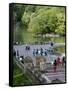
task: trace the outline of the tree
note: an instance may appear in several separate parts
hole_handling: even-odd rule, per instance
[[[21,21],[21,18],[24,13],[25,9],[25,5],[17,4],[15,4],[14,7],[14,12],[16,17],[16,21],[19,22]]]
[[[29,23],[28,31],[35,33],[41,33],[42,34],[51,33],[63,34],[65,30],[64,27],[65,27],[64,23],[65,21],[64,14],[65,13],[61,12],[62,11],[57,8],[59,7],[52,7],[48,9],[42,8],[39,9],[38,12],[36,10],[36,14],[35,12],[33,19],[32,17]],[[41,14],[41,12],[42,12],[42,13]],[[62,30],[59,30],[60,29]],[[58,33],[58,32],[59,32],[60,33]]]
[[[61,13],[60,12],[58,16],[57,14],[58,21],[57,22],[57,27],[55,31],[56,33],[61,35],[65,35],[65,14]]]

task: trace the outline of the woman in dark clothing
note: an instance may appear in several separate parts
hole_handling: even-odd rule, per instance
[[[64,66],[66,62],[65,59],[65,57],[63,57],[62,60],[62,66]]]
[[[36,55],[38,55],[38,48],[36,51]]]
[[[55,60],[53,64],[54,68],[54,72],[56,72],[57,66],[57,61]]]

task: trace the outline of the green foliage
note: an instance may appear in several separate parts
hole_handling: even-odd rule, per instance
[[[14,41],[19,42],[19,43],[23,41],[22,36],[23,38],[22,34],[22,30],[18,29],[20,30],[16,29],[18,30],[14,31]]]
[[[22,73],[22,70],[20,69],[19,68],[13,60],[13,77],[18,74]],[[14,57],[14,59],[15,59],[15,58]]]
[[[25,10],[25,5],[20,5],[22,4],[18,5],[20,4],[15,4],[14,6],[14,10],[15,20],[18,22],[22,21],[21,20],[21,18]]]
[[[34,33],[39,33],[43,34],[48,33],[54,33],[61,34],[61,35],[65,33],[65,29],[64,26],[65,28],[64,21],[65,23],[65,19],[64,16],[65,18],[64,14],[65,13],[63,13],[56,8],[52,8],[51,6],[51,9],[47,9],[43,8],[39,9],[35,16],[36,17],[31,18],[28,29],[28,31],[32,31]]]
[[[63,47],[59,47],[61,48],[54,48],[54,51],[58,53],[65,53],[65,48]]]
[[[56,33],[61,35],[65,35],[65,15],[61,13],[58,14],[60,15],[57,15],[58,20],[57,25],[57,27],[55,31]]]
[[[14,7],[14,12],[13,10],[14,14],[14,20],[15,24],[14,24],[16,28],[15,27],[14,34],[14,41],[19,41],[17,42],[21,41],[21,42],[27,38],[25,37],[28,37],[28,35],[26,36],[22,34],[25,34],[22,32],[26,31],[28,33],[28,32],[33,34],[30,36],[40,34],[42,36],[44,34],[51,33],[58,34],[62,36],[63,35],[65,35],[65,7],[58,7],[44,6],[28,5],[24,5],[20,4],[19,6],[19,4],[15,4]],[[30,39],[29,41],[27,39],[28,42],[31,40],[32,40],[34,39],[32,38],[34,37],[30,37],[33,39]],[[18,27],[20,28],[17,28]]]
[[[28,5],[26,6],[25,4],[26,8],[25,11],[31,13],[31,12],[35,12],[35,10],[36,6],[32,5]]]
[[[13,85],[31,85],[32,83],[31,79],[28,79],[26,74],[24,74],[24,71],[23,71],[17,66],[15,62],[13,62],[13,68],[14,66],[13,73]],[[15,59],[15,58],[14,57],[14,59]]]
[[[22,20],[27,26],[30,20],[30,17],[31,13],[24,12],[24,15],[22,16]]]

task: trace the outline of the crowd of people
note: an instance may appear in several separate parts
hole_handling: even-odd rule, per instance
[[[64,56],[61,61],[60,57],[56,58],[58,59],[55,59],[53,64],[54,72],[56,72],[58,67],[63,66],[65,66],[66,61]]]
[[[53,65],[54,72],[56,72],[58,67],[63,66],[65,66],[66,61],[64,56],[62,59],[62,61],[60,57],[56,57],[58,58],[54,60]],[[47,56],[47,54],[46,50],[42,50],[44,49],[42,48],[38,49],[34,49],[32,53],[33,53],[33,56],[38,56],[36,55],[44,56],[42,55]],[[13,55],[14,53],[14,57],[16,54],[19,60],[19,53],[18,49],[16,53],[14,49]],[[26,48],[26,50],[30,50],[30,46],[26,46],[25,50]],[[25,56],[21,56],[22,60],[24,57]]]
[[[43,56],[43,55],[47,56],[47,53],[45,49],[44,51],[41,47],[40,49],[34,49],[33,52],[33,56],[39,55]]]

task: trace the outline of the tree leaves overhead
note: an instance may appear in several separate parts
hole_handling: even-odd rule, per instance
[[[23,27],[22,30],[24,29],[27,31],[32,32],[36,34],[38,33],[43,34],[50,33],[54,33],[62,35],[66,34],[65,33],[65,7],[56,7],[46,6],[42,6],[28,5],[17,5],[19,4],[15,5],[14,10],[14,11],[16,18],[17,23],[20,22],[21,22],[22,25],[26,27],[26,28]]]
[[[64,34],[65,30],[64,26],[65,28],[64,21],[65,23],[65,18],[64,13],[60,12],[62,11],[58,9],[58,7],[53,8],[55,7],[51,7],[51,9],[46,9],[45,11],[45,8],[43,8],[39,9],[34,18],[32,18],[29,24],[28,32],[29,31],[31,31],[35,33],[40,33],[44,34],[47,33],[51,33]],[[63,26],[63,27],[62,28],[62,26]]]

